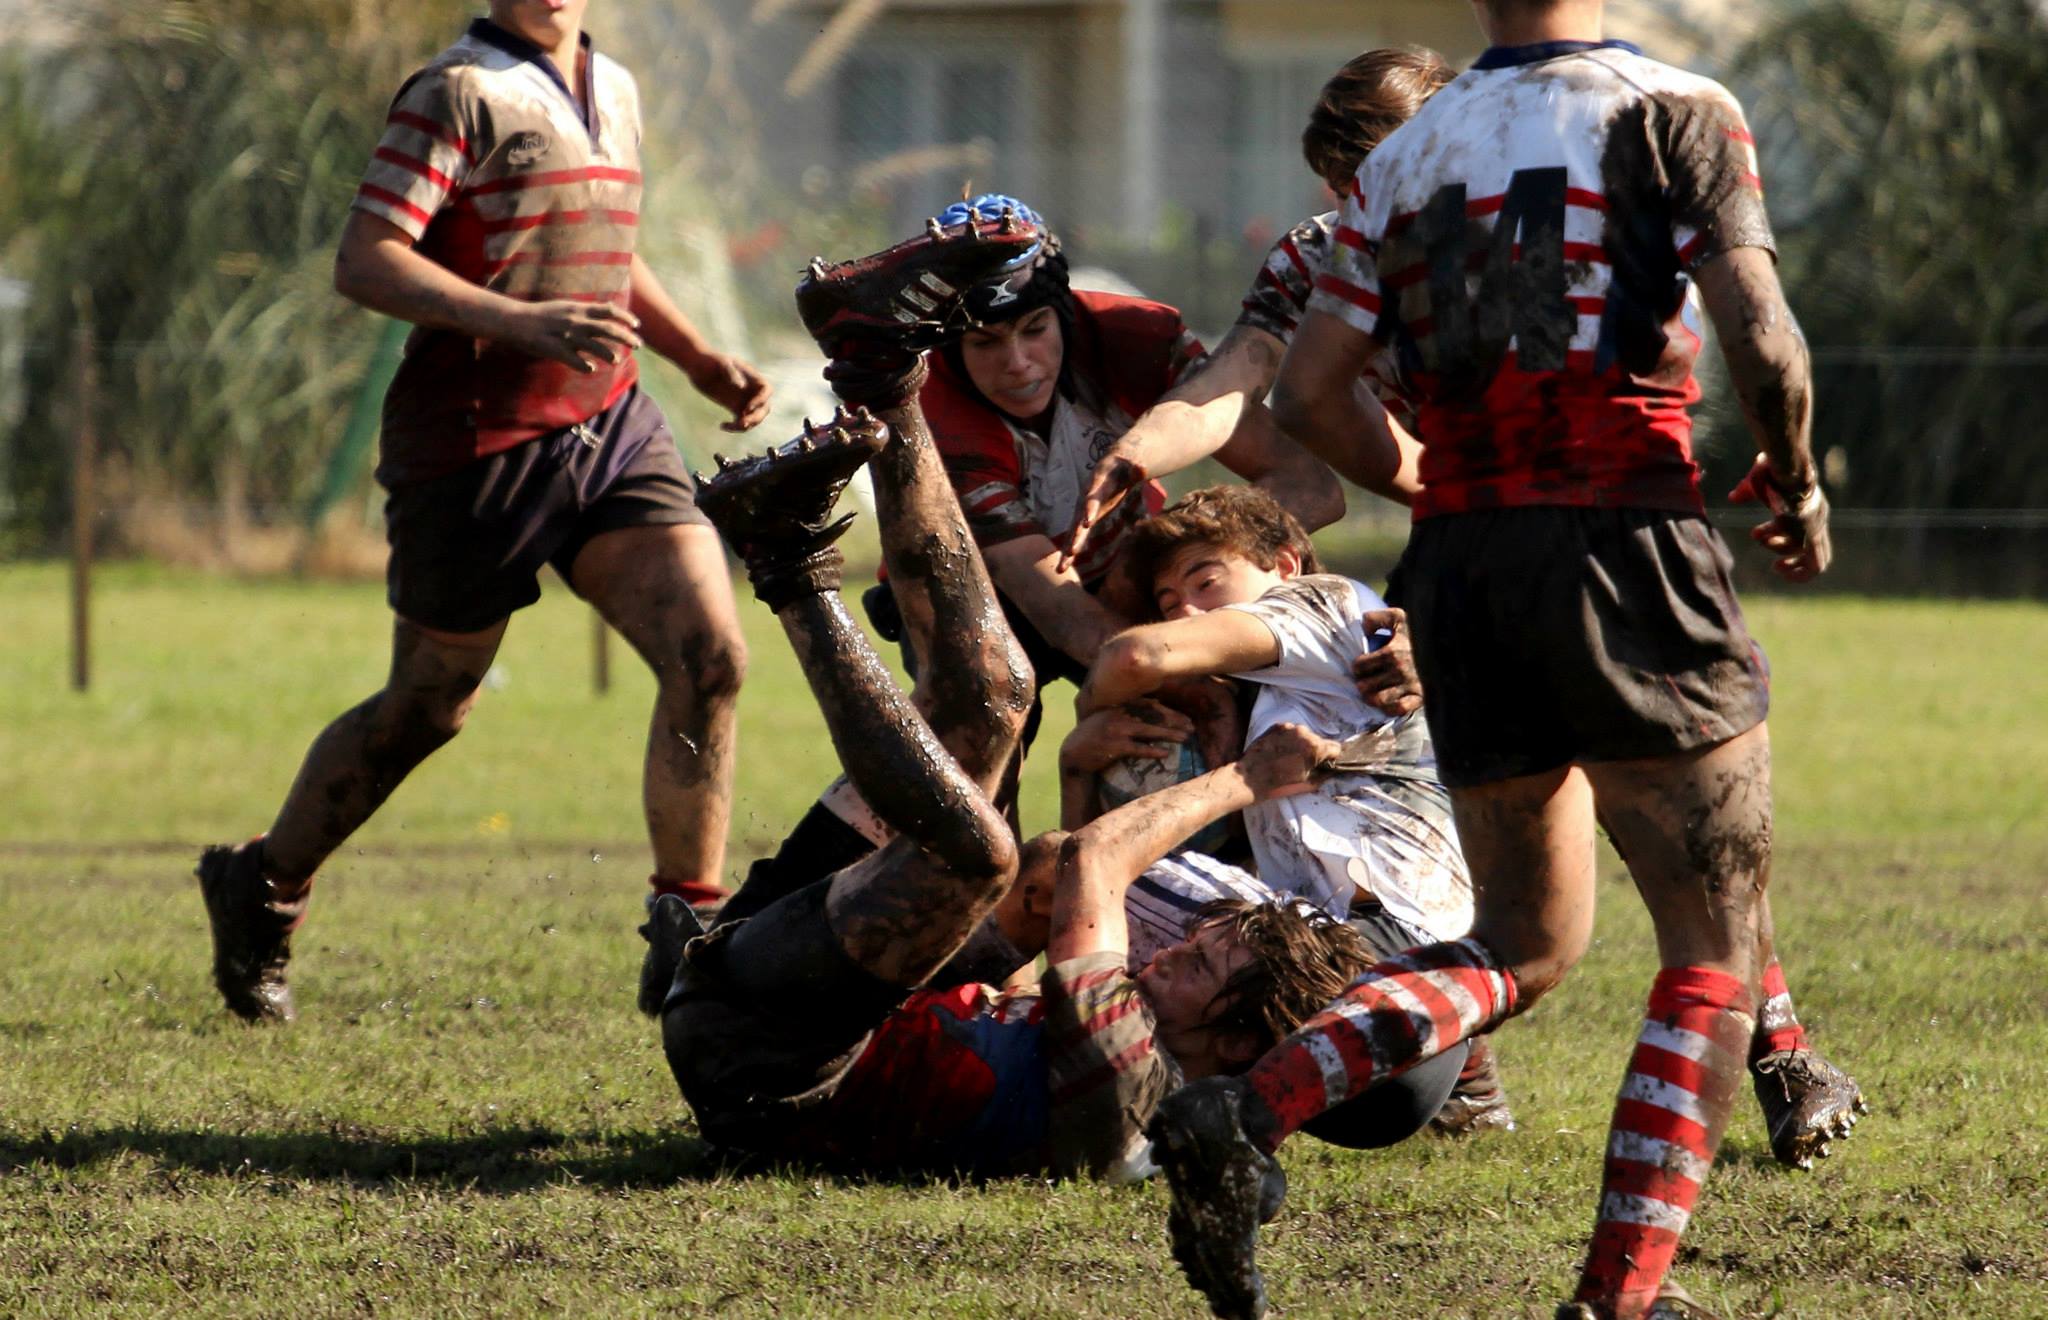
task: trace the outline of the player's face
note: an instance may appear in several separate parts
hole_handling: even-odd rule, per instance
[[[1063,337],[1055,310],[1044,306],[1010,322],[979,327],[966,333],[961,344],[963,364],[972,383],[983,395],[1012,418],[1029,421],[1050,407],[1063,359]]]
[[[572,32],[579,31],[588,0],[491,0],[490,13],[493,21],[545,49],[554,50]]]
[[[1283,551],[1272,569],[1261,568],[1235,551],[1213,545],[1197,544],[1182,548],[1171,557],[1154,578],[1154,602],[1164,620],[1185,619],[1226,606],[1251,602],[1296,574],[1299,565],[1291,551]]]
[[[1205,1027],[1223,1006],[1219,1001],[1231,977],[1251,960],[1251,951],[1236,943],[1223,923],[1212,923],[1197,929],[1188,939],[1160,951],[1139,973],[1136,979],[1157,1022],[1163,1040],[1169,1042]]]

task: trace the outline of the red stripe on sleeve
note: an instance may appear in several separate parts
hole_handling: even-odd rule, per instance
[[[1290,237],[1282,240],[1280,247],[1282,251],[1301,274],[1305,277],[1312,275],[1298,248],[1293,239]]]
[[[432,215],[397,194],[371,184],[365,183],[359,186],[357,195],[378,202],[415,220],[423,227],[431,223]]]
[[[380,146],[373,152],[374,158],[406,170],[437,185],[444,190],[453,190],[456,186],[455,180],[430,166],[424,161],[387,147]]]
[[[485,221],[481,226],[484,233],[494,233],[527,230],[549,225],[573,225],[591,223],[609,223],[630,227],[637,226],[639,217],[636,212],[625,210],[598,209],[586,210],[549,211]]]
[[[1348,226],[1340,226],[1335,230],[1334,237],[1336,242],[1363,253],[1370,253],[1371,245],[1361,230]]]
[[[1743,129],[1731,128],[1725,131],[1730,139],[1749,145],[1754,145],[1754,139],[1751,133]]]
[[[387,122],[412,128],[435,138],[452,147],[474,163],[467,140],[452,128],[411,111],[395,110],[389,116]]]
[[[1318,291],[1330,293],[1376,316],[1382,308],[1378,295],[1342,280],[1333,274],[1326,273],[1318,278],[1316,285]]]

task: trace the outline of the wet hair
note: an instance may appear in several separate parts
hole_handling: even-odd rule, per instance
[[[1310,169],[1327,182],[1350,179],[1370,152],[1394,130],[1413,116],[1427,99],[1457,75],[1438,53],[1418,45],[1365,51],[1348,62],[1322,89],[1301,139],[1303,154]],[[1343,190],[1332,182],[1334,192]]]
[[[1283,550],[1293,550],[1306,574],[1323,571],[1307,531],[1274,497],[1255,486],[1221,485],[1193,491],[1153,517],[1139,522],[1127,533],[1126,563],[1130,579],[1149,601],[1159,572],[1188,545],[1209,545],[1235,553],[1262,569],[1274,569]]]
[[[1222,925],[1234,945],[1250,951],[1251,958],[1230,976],[1216,1000],[1217,1010],[1206,1025],[1213,1030],[1249,1034],[1262,1054],[1343,993],[1377,958],[1361,936],[1346,924],[1302,903],[1255,903],[1227,898],[1206,903],[1196,913],[1196,928]]]

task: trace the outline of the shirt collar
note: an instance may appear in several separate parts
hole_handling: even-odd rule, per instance
[[[599,137],[594,90],[594,45],[587,31],[579,35],[581,98],[572,92],[561,71],[545,51],[526,39],[485,17],[478,17],[468,27],[468,36],[534,65],[553,82],[578,112],[594,145]]]
[[[1548,42],[1517,46],[1495,46],[1485,51],[1471,67],[1478,70],[1496,69],[1520,66],[1599,49],[1618,49],[1640,56],[1644,52],[1632,43],[1614,38],[1598,42],[1573,40]]]

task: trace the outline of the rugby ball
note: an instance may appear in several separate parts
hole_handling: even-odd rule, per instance
[[[1123,758],[1110,765],[1098,775],[1098,793],[1104,810],[1108,811],[1206,773],[1209,768],[1196,743],[1190,741],[1183,743],[1162,742],[1155,744],[1168,750],[1169,755],[1163,759],[1135,756]],[[1213,854],[1228,844],[1230,834],[1226,822],[1220,820],[1212,823],[1181,843],[1178,847]]]

